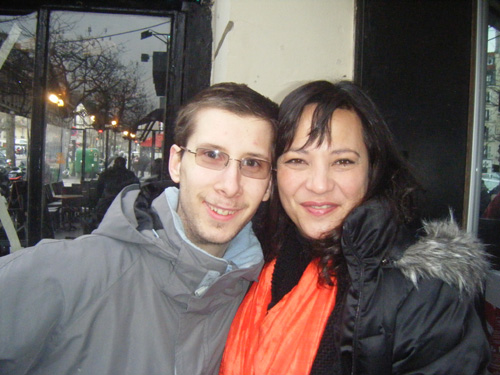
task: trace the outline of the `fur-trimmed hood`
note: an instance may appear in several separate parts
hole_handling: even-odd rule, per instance
[[[344,223],[342,239],[345,257],[348,263],[354,266],[364,264],[366,273],[375,272],[380,265],[391,264],[398,269],[418,288],[419,280],[433,278],[439,279],[449,285],[457,288],[462,296],[472,296],[482,292],[487,271],[490,267],[487,255],[481,242],[471,234],[460,229],[451,214],[447,220],[441,220],[424,222],[422,228],[421,235],[415,235],[397,223],[387,205],[377,200],[371,200],[353,210]],[[351,278],[357,276],[351,273]]]
[[[442,280],[446,283],[459,289],[461,293],[471,296],[482,292],[486,274],[490,266],[482,243],[471,234],[460,229],[451,215],[449,220],[424,222],[423,229],[426,235],[422,237],[413,245],[409,246],[401,258],[394,263],[397,268],[418,287],[418,279],[423,278],[437,278]]]

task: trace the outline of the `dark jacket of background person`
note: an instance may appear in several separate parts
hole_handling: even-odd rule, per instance
[[[134,173],[126,168],[126,160],[122,157],[115,157],[113,166],[101,173],[98,180],[96,190],[97,197],[99,197],[96,207],[95,214],[95,228],[100,223],[110,205],[121,190],[125,187],[132,184],[138,184],[139,180]]]
[[[249,222],[231,242],[224,258],[214,257],[187,242],[176,212],[178,189],[169,188],[151,203],[142,196],[136,186],[129,186],[118,195],[98,229],[91,234],[74,240],[46,240],[34,247],[0,259],[0,333],[0,373],[15,375],[25,374],[140,375],[172,374],[185,375],[211,375],[216,374],[232,318],[251,281],[256,280],[263,262],[262,251]]]
[[[482,216],[483,218],[490,219],[500,219],[500,193],[498,193],[491,201],[486,208]]]

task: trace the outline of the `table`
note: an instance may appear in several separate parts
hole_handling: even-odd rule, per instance
[[[65,230],[71,231],[78,229],[73,224],[74,219],[75,219],[80,211],[81,206],[80,201],[84,196],[81,194],[54,194],[52,198],[61,201],[60,223],[61,227]]]

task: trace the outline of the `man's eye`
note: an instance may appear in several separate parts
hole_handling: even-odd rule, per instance
[[[244,159],[244,164],[246,167],[255,168],[261,168],[264,163],[261,161],[257,159]]]
[[[222,158],[222,154],[217,150],[206,150],[204,151],[203,152],[203,157],[206,157],[212,159],[218,159]]]

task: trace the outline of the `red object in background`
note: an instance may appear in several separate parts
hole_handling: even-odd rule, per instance
[[[155,135],[155,147],[158,148],[162,147],[164,135],[161,133]],[[140,143],[140,146],[145,147],[151,147],[152,145],[152,137],[148,137],[146,140]]]

